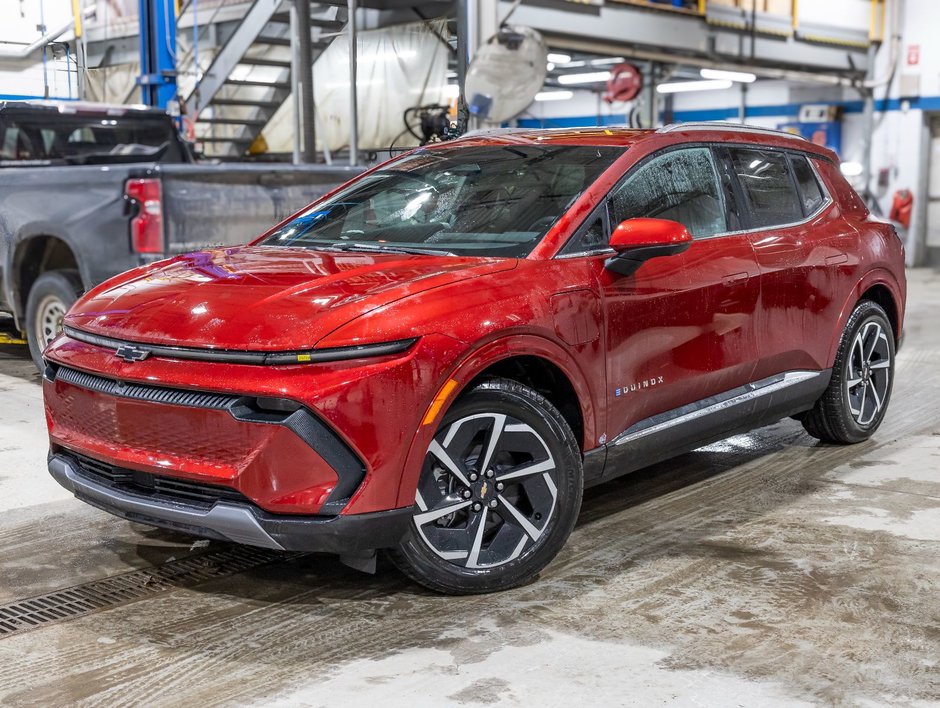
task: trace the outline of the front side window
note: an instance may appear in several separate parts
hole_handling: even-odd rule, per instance
[[[317,204],[263,239],[262,245],[303,247],[322,250],[351,250],[455,254],[477,256],[526,257],[581,193],[624,152],[618,147],[544,145],[493,145],[420,150],[360,179],[328,199]]]
[[[786,154],[773,151],[745,149],[731,149],[730,153],[732,164],[747,203],[752,228],[763,228],[795,223],[803,219],[803,210],[790,173]]]
[[[694,238],[705,238],[727,231],[727,221],[721,198],[711,152],[708,148],[684,148],[670,151],[649,160],[630,175],[614,194],[611,201],[613,226],[627,219],[641,217],[666,219],[676,221],[684,225]]]
[[[588,221],[588,225],[580,230],[560,251],[558,255],[573,255],[594,253],[598,251],[609,249],[609,238],[604,213],[599,213]]]

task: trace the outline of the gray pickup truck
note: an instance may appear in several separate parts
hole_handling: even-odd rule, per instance
[[[197,163],[169,116],[153,109],[73,103],[27,102],[0,102],[0,312],[10,312],[28,341],[32,357],[40,366],[42,349],[59,332],[63,315],[83,291],[124,270],[161,258],[214,245],[233,245],[248,241],[342,182],[358,174],[358,168],[275,164]]]

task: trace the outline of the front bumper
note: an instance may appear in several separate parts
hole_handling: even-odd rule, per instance
[[[158,498],[110,484],[84,472],[74,456],[59,453],[51,455],[48,465],[50,473],[57,482],[81,500],[130,521],[186,532],[198,536],[278,550],[346,554],[394,546],[406,533],[412,514],[412,508],[404,508],[360,514],[325,516],[304,516],[271,514],[246,501],[216,501],[210,505]]]

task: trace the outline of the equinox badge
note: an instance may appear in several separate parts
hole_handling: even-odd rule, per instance
[[[125,361],[130,363],[142,361],[150,355],[150,352],[146,350],[138,348],[128,344],[122,344],[115,352],[115,356],[122,358]]]

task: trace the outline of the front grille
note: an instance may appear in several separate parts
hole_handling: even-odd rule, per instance
[[[198,408],[223,409],[238,401],[240,397],[223,394],[191,391],[123,382],[91,374],[60,365],[55,372],[55,378],[79,387],[115,396],[153,402]]]
[[[90,480],[118,491],[129,492],[160,501],[171,501],[208,509],[218,501],[226,501],[242,503],[252,503],[247,497],[232,488],[142,472],[119,467],[74,453],[70,453],[70,457],[76,462],[79,474]]]

